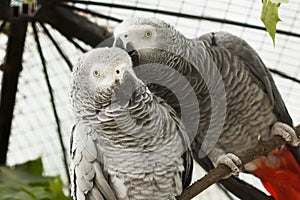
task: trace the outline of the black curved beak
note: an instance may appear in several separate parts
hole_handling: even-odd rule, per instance
[[[113,46],[116,47],[126,50],[126,49],[122,40],[120,37],[118,37],[114,39],[114,41]]]
[[[126,50],[128,52],[134,51],[135,50],[134,46],[132,42],[126,42],[126,44],[124,43],[120,37],[115,37],[115,39],[113,45],[115,47],[116,47]]]
[[[130,56],[132,61],[133,67],[135,67],[139,65],[139,55],[138,51],[134,50],[129,52],[128,51],[129,56]]]
[[[126,46],[120,37],[115,37],[115,39],[113,45],[115,47],[121,48],[122,49],[128,52],[129,56],[130,56],[134,67],[139,65],[139,57],[138,52],[134,47],[134,45],[130,42],[126,43]]]

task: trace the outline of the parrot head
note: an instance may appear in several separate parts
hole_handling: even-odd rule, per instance
[[[124,98],[129,99],[128,94],[139,85],[140,81],[136,76],[132,68],[132,64],[131,59],[127,52],[119,48],[114,47],[112,48],[97,48],[90,51],[80,57],[72,73],[71,86],[71,100],[82,102],[89,99],[89,103],[93,103],[93,105],[100,105],[110,103],[112,96],[116,95],[120,98]]]
[[[172,44],[184,36],[170,25],[161,20],[154,18],[145,18],[136,17],[130,18],[125,20],[116,27],[114,31],[114,41],[113,46],[121,48],[127,51],[131,56],[133,52],[138,52],[139,50],[146,49],[165,49],[171,47]]]

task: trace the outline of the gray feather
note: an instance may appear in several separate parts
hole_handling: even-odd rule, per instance
[[[190,181],[190,175],[192,171],[191,156],[188,137],[186,130],[178,115],[165,101],[151,93],[147,86],[135,76],[130,58],[126,52],[116,48],[94,49],[82,56],[72,74],[71,101],[74,113],[78,121],[72,136],[72,153],[70,169],[72,176],[72,194],[75,199],[83,200],[88,199],[106,199],[110,200],[121,199],[164,199],[170,196],[174,197],[180,195],[183,189],[183,185],[188,185]]]
[[[255,51],[242,39],[224,32],[207,34],[195,39],[188,39],[168,24],[160,20],[148,18],[135,18],[124,21],[116,30],[114,35],[125,42],[120,47],[126,48],[130,42],[131,50],[133,46],[137,52],[139,65],[158,63],[173,68],[187,79],[198,99],[190,101],[188,95],[182,95],[183,102],[190,102],[181,104],[172,91],[184,89],[182,94],[190,94],[182,84],[175,78],[174,74],[162,67],[156,68],[156,72],[137,70],[137,76],[146,83],[150,83],[149,90],[166,101],[177,113],[177,115],[181,115],[181,109],[199,106],[200,114],[199,124],[196,125],[197,134],[195,138],[191,130],[195,129],[193,122],[197,119],[191,120],[194,116],[198,116],[193,109],[190,113],[190,116],[182,120],[189,134],[192,145],[193,153],[197,161],[203,164],[207,170],[213,166],[208,164],[211,160],[215,164],[218,157],[229,152],[239,154],[242,150],[252,148],[258,144],[258,136],[264,140],[270,140],[270,127],[279,120],[292,126],[292,121],[281,97],[269,72]],[[202,162],[200,158],[203,154],[207,155],[206,148],[213,141],[218,141],[208,155],[210,160]],[[141,39],[146,30],[154,31],[153,38]],[[163,87],[152,83],[157,83],[161,78],[170,88]],[[226,117],[223,125],[215,119],[218,115]],[[251,192],[258,194],[256,198],[269,198],[252,189]],[[221,101],[226,100],[225,111],[221,109]],[[213,101],[212,96],[216,99],[218,105],[212,106]],[[243,182],[244,189],[251,188]],[[231,183],[238,184],[242,181],[231,181]],[[249,194],[252,199],[257,195]],[[239,191],[231,190],[240,195]],[[121,44],[119,40],[115,45]],[[239,197],[245,198],[247,194]],[[127,38],[122,38],[125,33]],[[218,74],[222,76],[218,80]],[[215,133],[221,133],[220,137]],[[219,108],[222,112],[217,112]]]

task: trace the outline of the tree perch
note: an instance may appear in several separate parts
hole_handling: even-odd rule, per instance
[[[203,177],[197,181],[189,187],[183,191],[182,195],[177,199],[181,200],[185,200],[190,199],[194,197],[199,194],[213,184],[218,182],[231,173],[230,169],[224,165],[219,165],[219,166],[211,170]],[[283,138],[279,136],[274,136],[271,140],[267,141],[261,141],[255,148],[251,150],[247,150],[238,155],[242,162],[243,163],[245,164],[255,159],[268,154],[268,153],[286,143],[286,142]],[[298,125],[295,129],[298,136],[300,135],[300,125]]]

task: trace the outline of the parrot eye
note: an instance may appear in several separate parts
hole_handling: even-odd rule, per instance
[[[150,38],[152,36],[152,32],[150,31],[146,31],[145,33],[145,37],[148,38]]]
[[[99,77],[100,73],[98,70],[94,70],[96,71],[93,71],[93,75],[96,77]]]
[[[116,73],[116,74],[120,74],[120,72],[117,68]]]

